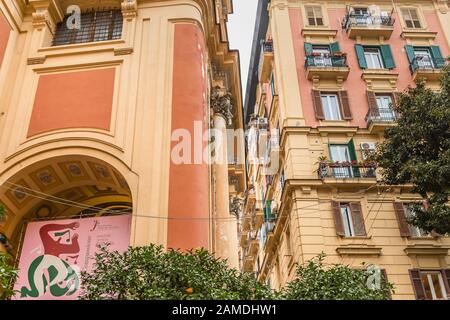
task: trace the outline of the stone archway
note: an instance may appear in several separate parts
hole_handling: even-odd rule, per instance
[[[12,252],[16,255],[22,235],[23,227],[27,221],[51,219],[69,217],[97,216],[132,213],[132,197],[129,185],[121,173],[109,163],[94,157],[78,155],[62,155],[39,161],[20,170],[0,186],[0,201],[6,209],[6,219],[0,223],[0,231],[7,236],[13,248]]]

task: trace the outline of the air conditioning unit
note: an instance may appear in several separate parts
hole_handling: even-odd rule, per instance
[[[258,128],[261,129],[268,129],[268,119],[266,118],[259,118],[258,121]]]
[[[376,147],[376,143],[372,142],[364,142],[360,144],[360,146],[362,154],[362,158],[365,159],[367,158],[370,153],[375,151]]]

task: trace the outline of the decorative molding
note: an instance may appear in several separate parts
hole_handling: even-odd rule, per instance
[[[368,89],[373,90],[380,89],[380,90],[384,89],[388,89],[395,90],[396,88],[397,79],[399,74],[397,73],[392,73],[388,70],[364,70],[362,76],[363,80],[366,82]]]
[[[46,56],[39,56],[37,57],[32,57],[27,59],[27,65],[32,65],[43,64],[45,61],[46,60]]]
[[[432,255],[437,256],[435,255],[446,256],[448,253],[449,248],[448,246],[444,246],[432,244],[411,244],[413,245],[408,245],[404,250],[404,251],[408,256],[413,255]]]
[[[42,9],[44,10],[37,11],[32,13],[32,26],[38,30],[43,30],[41,29],[47,26],[51,29],[51,22],[48,10],[46,9]]]
[[[137,1],[135,0],[124,0],[121,4],[121,9],[123,17],[128,21],[130,21],[136,17],[137,17]]]
[[[244,204],[244,200],[242,198],[234,196],[236,197],[230,197],[230,213],[238,218],[242,216]]]
[[[363,255],[380,256],[382,251],[382,248],[371,245],[363,244],[350,244],[348,245],[343,245],[336,248],[337,253],[340,255]]]
[[[129,47],[125,48],[115,48],[114,51],[114,55],[117,56],[124,55],[128,55],[132,53],[134,52],[132,51],[134,51],[132,47]]]
[[[215,86],[212,90],[211,95],[211,107],[215,113],[213,114],[218,114],[222,116],[226,120],[229,125],[231,125],[233,117],[232,111],[233,109],[232,98],[232,94],[219,86]]]
[[[401,37],[405,39],[412,40],[434,40],[436,37],[438,33],[437,32],[425,31],[421,31],[418,30],[414,31],[404,31],[401,33]]]

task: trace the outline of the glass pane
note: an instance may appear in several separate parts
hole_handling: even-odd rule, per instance
[[[343,224],[344,228],[344,232],[346,236],[353,236],[354,232],[353,231],[353,224],[351,216],[349,207],[347,206],[341,206],[341,217]]]
[[[433,299],[433,295],[431,287],[429,282],[428,275],[429,274],[422,274],[421,277],[424,288],[425,295],[426,299],[432,300]]]
[[[444,298],[442,290],[440,278],[440,274],[436,273],[434,274],[432,274],[431,277],[435,293],[436,298],[438,299],[442,299]]]

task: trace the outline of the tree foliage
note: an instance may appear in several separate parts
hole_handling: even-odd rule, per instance
[[[154,245],[143,247],[130,247],[125,253],[109,252],[106,246],[102,247],[96,255],[94,270],[90,273],[82,272],[82,293],[81,299],[122,299],[151,300],[155,299],[196,300],[210,299],[215,300],[257,300],[282,299],[388,299],[390,286],[385,282],[381,290],[374,290],[367,287],[368,273],[360,270],[354,270],[347,266],[337,265],[327,269],[323,263],[324,255],[312,260],[304,267],[299,267],[297,273],[298,278],[289,284],[287,288],[277,292],[271,290],[268,286],[257,281],[252,273],[243,273],[228,267],[226,261],[221,259],[216,259],[213,255],[202,249],[184,253],[174,250],[164,251],[162,247]]]
[[[274,297],[272,291],[266,286],[258,282],[252,274],[242,273],[234,269],[228,268],[225,260],[217,259],[207,251],[203,249],[195,250],[185,253],[175,250],[164,251],[161,246],[152,245],[143,247],[130,247],[125,253],[109,252],[106,246],[102,246],[96,257],[95,268],[92,273],[82,272],[82,287],[84,292],[80,299],[117,299],[148,300],[159,299],[182,300],[229,300],[244,299],[248,300],[269,299]]]
[[[342,264],[338,264],[326,265],[324,261],[325,255],[322,253],[305,264],[297,267],[295,279],[287,284],[280,294],[283,299],[292,300],[389,300],[394,285],[387,282],[379,271],[372,273],[362,269],[354,269]]]
[[[0,252],[0,300],[4,300],[8,299],[13,296],[15,292],[12,288],[12,284],[17,280],[18,272],[16,268],[12,265],[13,260],[11,255],[7,253]]]
[[[383,179],[386,184],[395,185],[409,183],[413,185],[412,192],[420,194],[425,200],[426,206],[414,204],[415,217],[409,219],[410,223],[430,232],[434,231],[441,234],[450,233],[450,209],[448,203],[450,188],[450,70],[447,66],[442,77],[440,90],[434,91],[427,88],[423,82],[417,82],[416,87],[411,87],[405,92],[401,94],[395,107],[396,111],[400,115],[397,126],[386,129],[385,134],[386,139],[378,148],[374,158],[383,169]]]

